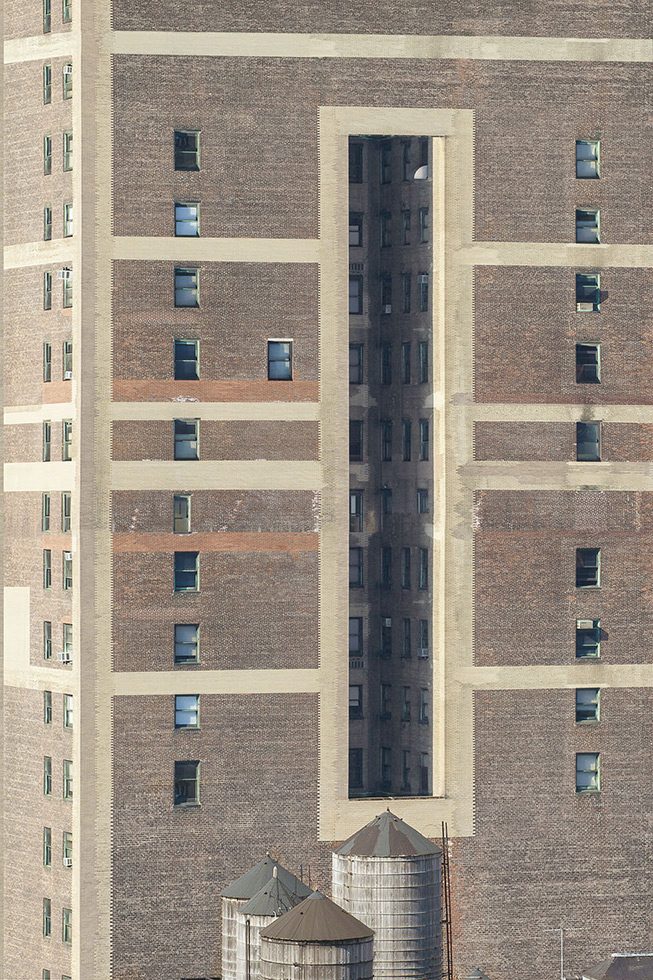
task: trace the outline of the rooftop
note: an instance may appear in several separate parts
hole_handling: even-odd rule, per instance
[[[442,849],[436,844],[425,837],[387,809],[347,840],[336,850],[335,854],[374,857],[392,857],[440,854]]]
[[[299,942],[335,942],[369,938],[373,936],[373,931],[359,920],[345,911],[321,893],[314,892],[291,910],[261,931],[261,936],[269,939]]]
[[[251,899],[263,888],[268,884],[276,867],[278,879],[291,894],[302,898],[311,894],[311,890],[298,878],[268,854],[265,858],[225,888],[222,892],[222,897],[245,900]]]
[[[292,893],[279,879],[276,867],[270,880],[239,910],[245,915],[266,916],[279,917],[298,904],[301,898],[296,892]]]
[[[610,959],[604,961],[582,973],[583,980],[653,980],[653,952],[644,954],[613,954]]]

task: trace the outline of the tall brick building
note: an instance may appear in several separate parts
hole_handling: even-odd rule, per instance
[[[487,8],[474,2],[234,3],[229,0],[5,0],[4,547],[4,966],[6,980],[178,980],[219,975],[220,890],[269,850],[328,892],[330,850],[387,805],[432,839],[450,825],[456,976],[480,966],[492,980],[558,976],[561,927],[569,975],[620,950],[651,952],[652,941],[653,540],[653,234],[650,4],[596,0]]]

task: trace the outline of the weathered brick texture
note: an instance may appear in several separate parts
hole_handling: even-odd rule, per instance
[[[576,425],[572,422],[476,422],[475,427],[475,458],[479,460],[527,460],[576,461]],[[653,460],[653,425],[645,423],[605,423],[601,427],[601,462],[649,462]],[[578,421],[584,420],[584,412],[579,408]],[[600,408],[592,416],[600,419]]]
[[[319,425],[312,422],[255,422],[251,421],[223,422],[200,420],[200,458],[206,460],[315,460],[319,454]],[[172,421],[116,421],[113,426],[113,459],[120,460],[165,459],[172,460],[174,456],[174,425]],[[179,418],[194,418],[193,412],[185,405],[180,407]]]
[[[3,11],[4,17],[4,32],[7,39],[22,37],[28,37],[42,34],[43,30],[42,3],[37,0],[6,0]],[[52,33],[66,32],[71,30],[72,23],[64,24],[62,18],[62,4],[56,0],[52,1]]]

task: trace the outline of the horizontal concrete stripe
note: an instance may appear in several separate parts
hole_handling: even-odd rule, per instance
[[[201,262],[316,263],[319,258],[319,241],[315,239],[213,238],[196,238],[119,236],[112,239],[112,255],[114,260],[139,261]]]
[[[73,55],[77,44],[77,36],[71,32],[55,32],[50,34],[5,40],[4,45],[4,64],[11,64],[42,59],[51,59]]]
[[[567,404],[551,403],[532,404],[510,403],[477,403],[466,406],[454,406],[451,411],[463,411],[474,421],[551,422],[574,422],[588,419],[588,415],[592,419],[615,423],[632,423],[649,424],[653,423],[653,405],[621,405],[589,404],[581,401]]]
[[[26,406],[11,406],[4,409],[4,425],[40,424],[44,421],[59,421],[63,419],[70,419],[74,420],[76,416],[74,404],[69,401],[56,402]],[[70,387],[68,383],[68,395],[70,395]]]
[[[476,690],[521,690],[534,689],[549,690],[587,686],[629,688],[653,688],[653,664],[605,664],[593,662],[560,666],[474,667],[458,672],[456,679],[461,683]]]
[[[45,242],[41,241],[4,246],[4,270],[42,265],[64,267],[72,266],[75,253],[72,239],[63,239]],[[61,284],[54,274],[53,279],[53,293]],[[55,300],[53,295],[53,304]]]
[[[72,462],[23,462],[4,464],[4,492],[50,491],[73,490],[75,478],[75,470],[76,464]]]
[[[117,672],[112,675],[113,696],[169,696],[186,693],[201,694],[233,694],[320,693],[320,673],[317,669],[243,670],[206,671],[200,669],[191,671],[186,669],[181,671]]]
[[[320,463],[313,461],[224,461],[125,461],[113,462],[111,468],[111,488],[117,490],[177,489],[183,487],[188,490],[211,489],[321,489],[322,475]]]
[[[315,533],[225,532],[179,534],[171,533],[121,533],[113,534],[112,545],[114,554],[121,553],[170,553],[183,550],[196,550],[201,552],[238,553],[282,553],[297,554],[317,551],[319,546],[319,535]]]
[[[225,421],[317,421],[321,413],[319,403],[313,402],[253,402],[249,403],[229,402],[197,402],[183,398],[178,401],[164,402],[114,402],[111,406],[111,418],[116,421],[129,420],[170,420],[181,417],[196,417],[204,420]]]
[[[477,461],[460,467],[459,472],[463,485],[470,489],[525,490],[653,490],[653,463],[592,463],[533,461],[516,462],[512,461]]]
[[[517,242],[475,242],[453,253],[450,258],[453,263],[462,265],[590,268],[594,269],[609,268],[647,268],[653,266],[653,245],[639,244],[612,244],[590,245],[567,243]]]
[[[213,32],[121,31],[113,33],[109,41],[112,53],[127,54],[151,54],[221,57],[316,58],[376,58],[467,59],[520,61],[590,61],[647,63],[653,58],[653,42],[648,39],[603,39],[503,36],[343,34]]]
[[[73,537],[71,533],[57,533],[45,532],[41,534],[40,543],[41,548],[50,549],[55,552],[64,550],[69,551],[73,549]],[[56,523],[58,514],[51,514],[51,525]]]
[[[113,379],[113,397],[116,402],[161,402],[170,401],[246,403],[255,402],[319,402],[319,381],[305,381],[229,380],[214,380],[184,381],[153,379]]]

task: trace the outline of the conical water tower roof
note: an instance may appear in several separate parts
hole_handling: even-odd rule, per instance
[[[268,855],[248,871],[225,888],[222,892],[222,897],[245,900],[249,900],[267,884],[272,876],[273,869],[276,868],[279,881],[287,888],[289,892],[302,898],[310,894],[312,890],[269,855]]]
[[[399,857],[434,854],[441,854],[441,847],[428,839],[387,809],[343,843],[334,853],[345,856],[350,855],[366,857]]]
[[[373,936],[373,931],[359,920],[345,911],[321,893],[314,892],[291,910],[261,931],[261,937],[283,941],[306,942],[337,942],[369,938]]]
[[[245,915],[268,916],[280,916],[294,907],[301,901],[301,897],[292,893],[280,880],[277,874],[273,874],[269,881],[241,908],[240,912]]]

